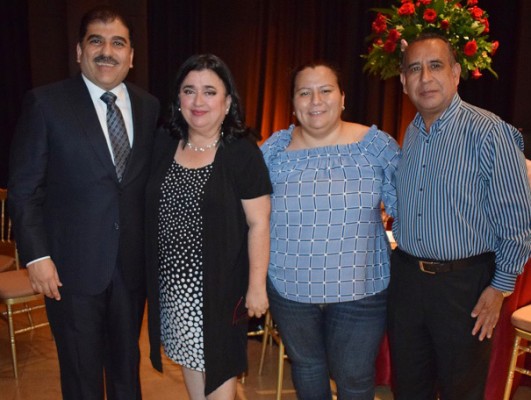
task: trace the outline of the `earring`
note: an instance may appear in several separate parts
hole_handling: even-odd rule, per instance
[[[296,115],[295,111],[293,111],[292,114],[294,117]]]
[[[181,108],[179,106],[178,111],[181,112]]]

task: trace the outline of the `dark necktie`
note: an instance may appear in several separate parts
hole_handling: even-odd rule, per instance
[[[110,92],[106,92],[100,97],[107,105],[107,112],[106,117],[109,136],[114,157],[116,171],[119,181],[121,181],[127,162],[131,150],[124,121],[121,111],[115,103],[117,96]]]

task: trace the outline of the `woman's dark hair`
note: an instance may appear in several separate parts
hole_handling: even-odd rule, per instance
[[[318,61],[314,61],[303,64],[294,69],[291,74],[291,92],[290,92],[292,101],[294,99],[295,91],[295,86],[297,77],[300,72],[307,68],[315,69],[317,67],[322,66],[327,68],[331,70],[336,77],[337,82],[339,90],[342,94],[344,93],[341,74],[339,68],[329,62],[320,60]]]
[[[170,132],[175,137],[183,140],[183,147],[188,139],[188,125],[180,110],[179,95],[182,84],[187,75],[192,71],[196,71],[209,70],[214,72],[221,80],[225,86],[226,94],[231,96],[231,101],[229,110],[222,124],[222,129],[223,135],[221,139],[221,143],[229,143],[236,138],[250,136],[256,140],[260,139],[260,135],[250,128],[246,127],[244,115],[242,111],[241,103],[232,74],[226,64],[218,57],[212,54],[202,54],[191,56],[182,64],[177,72],[174,82],[169,109],[169,115],[166,121],[165,126]]]
[[[79,43],[82,43],[84,39],[88,29],[88,25],[97,21],[99,22],[108,23],[118,20],[128,29],[129,33],[129,39],[131,47],[133,48],[133,31],[131,25],[127,19],[116,9],[110,6],[106,5],[102,5],[91,9],[84,14],[81,20],[79,30]]]

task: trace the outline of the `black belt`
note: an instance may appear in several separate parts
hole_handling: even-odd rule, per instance
[[[447,261],[441,261],[421,259],[409,254],[398,248],[394,250],[399,255],[413,261],[418,264],[419,269],[424,273],[433,274],[443,273],[462,269],[472,265],[483,263],[493,262],[495,255],[491,252],[484,253],[463,259]]]

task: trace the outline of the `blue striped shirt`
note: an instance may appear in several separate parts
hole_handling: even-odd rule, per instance
[[[431,127],[428,135],[421,115],[417,114],[407,130],[403,150],[403,156],[396,174],[396,182],[398,201],[398,216],[393,225],[394,236],[401,249],[417,257],[439,260],[456,260],[487,252],[494,252],[496,256],[496,268],[492,286],[503,291],[513,291],[517,276],[531,255],[531,191],[526,175],[522,138],[517,129],[501,120],[498,116],[464,102],[456,94],[449,107]]]
[[[271,221],[271,253],[268,275],[280,295],[294,301],[308,303],[333,303],[356,300],[380,292],[388,286],[390,276],[389,261],[390,246],[382,222],[380,205],[383,199],[387,211],[393,215],[396,204],[396,195],[393,178],[400,156],[400,149],[395,140],[385,133],[372,126],[361,141],[349,144],[285,151],[291,140],[294,125],[287,130],[282,130],[274,134],[264,144],[262,148],[273,186]]]

